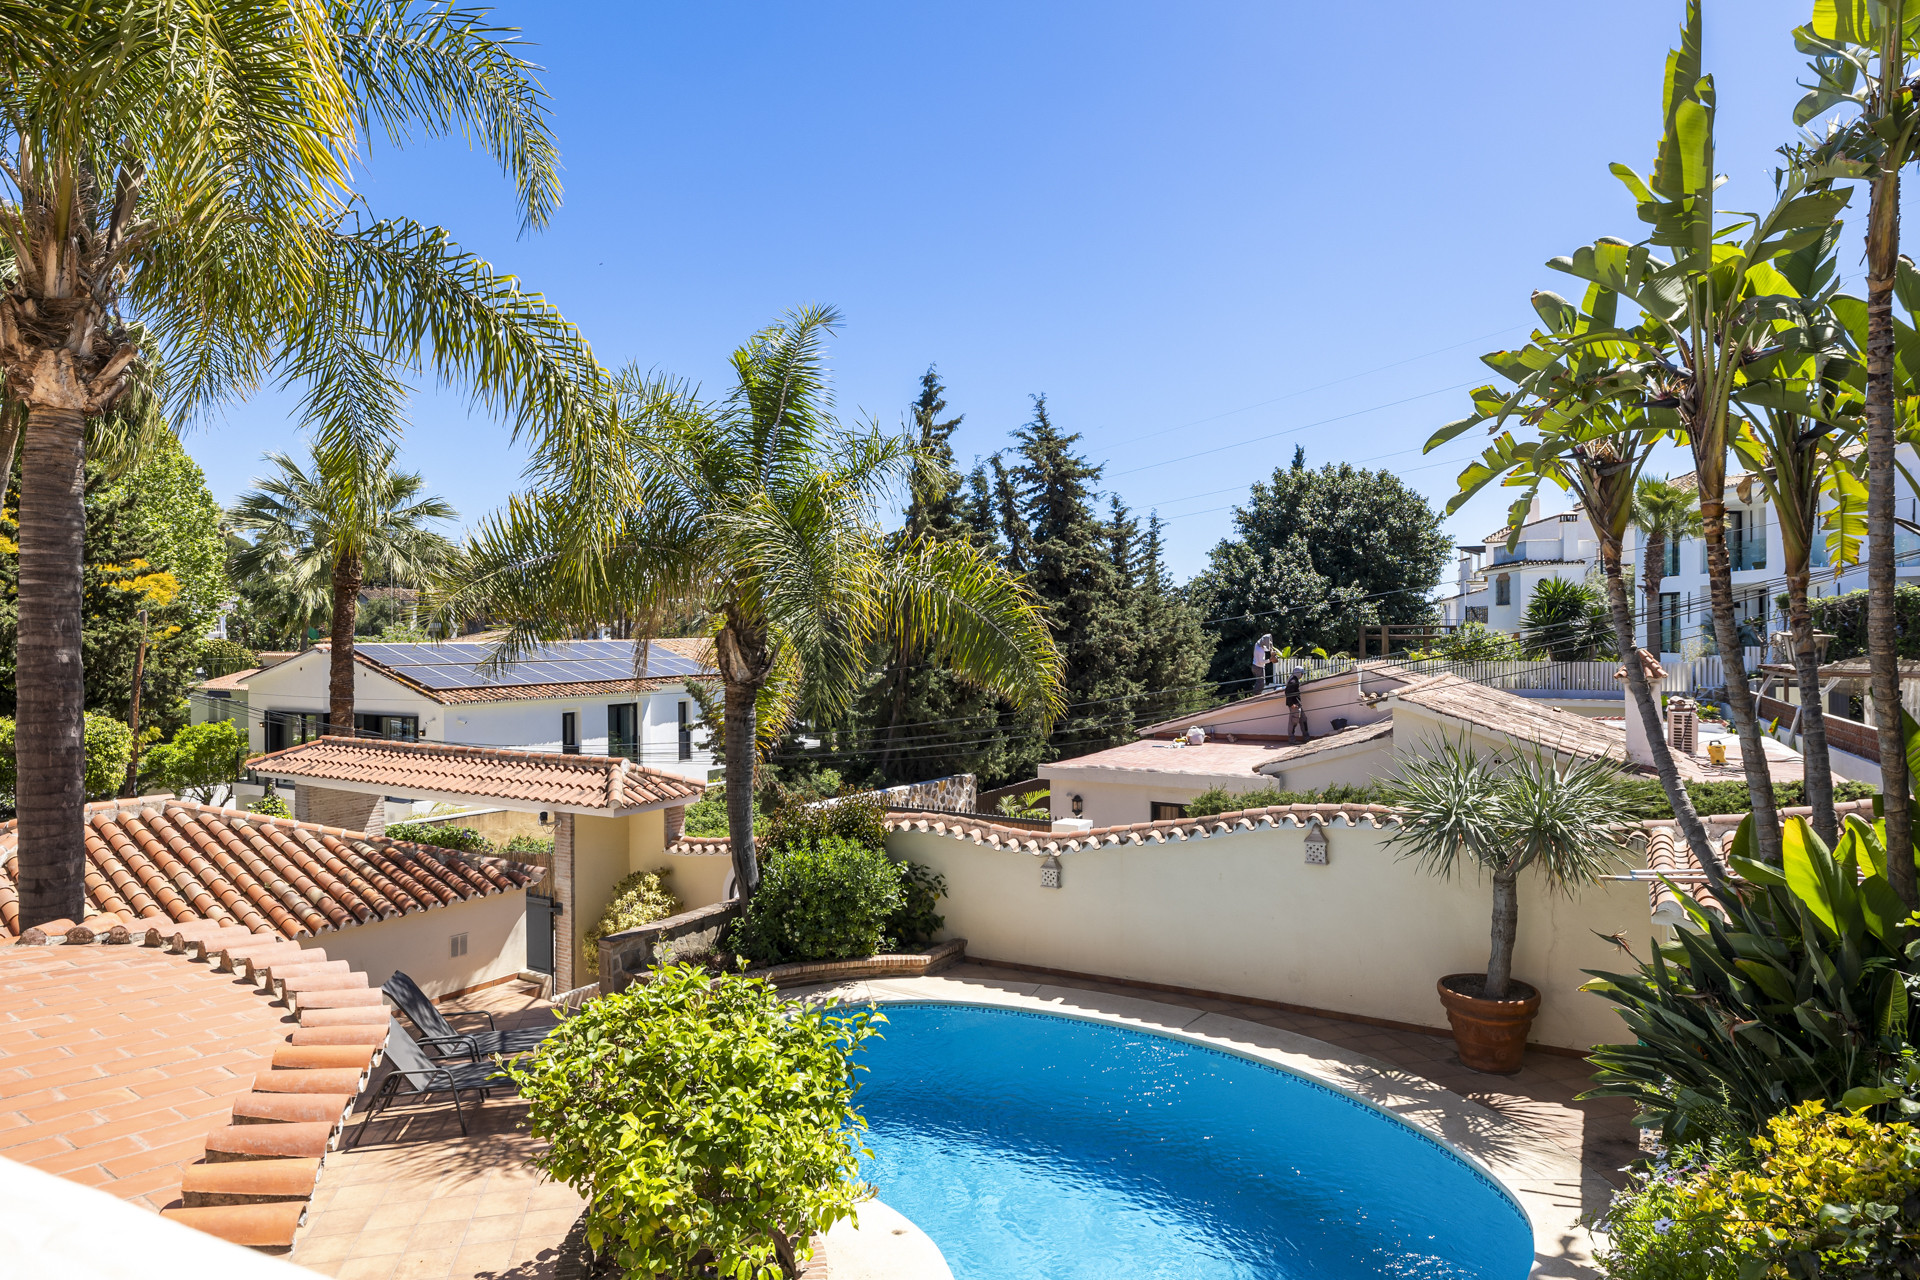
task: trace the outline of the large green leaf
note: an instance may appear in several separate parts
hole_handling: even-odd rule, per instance
[[[1837,935],[1841,930],[1836,914],[1834,887],[1835,876],[1831,858],[1803,817],[1787,820],[1782,832],[1783,873],[1790,891],[1822,923]]]

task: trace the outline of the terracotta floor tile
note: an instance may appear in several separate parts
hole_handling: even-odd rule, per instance
[[[368,1229],[359,1233],[358,1242],[353,1252],[355,1257],[361,1254],[374,1255],[404,1252],[412,1235],[413,1227],[409,1225],[380,1230]]]
[[[463,1238],[465,1243],[474,1244],[509,1241],[520,1235],[525,1215],[513,1214],[482,1218],[477,1218],[460,1223],[465,1233]]]
[[[458,1251],[448,1274],[455,1277],[466,1277],[504,1270],[518,1260],[513,1241],[509,1239],[491,1242],[467,1244]]]
[[[355,1254],[342,1261],[333,1272],[337,1280],[391,1280],[402,1257],[399,1252],[382,1255]]]
[[[422,1210],[419,1220],[420,1224],[447,1222],[465,1223],[472,1219],[479,1201],[478,1196],[447,1196],[430,1199]]]
[[[401,1227],[412,1227],[420,1223],[426,1202],[417,1200],[397,1202],[384,1201],[372,1210],[364,1229],[370,1232]]]
[[[558,1209],[528,1212],[523,1219],[522,1235],[551,1234],[556,1239],[563,1237],[578,1217],[580,1212],[570,1209]]]
[[[291,1261],[303,1266],[317,1267],[339,1262],[347,1258],[357,1238],[351,1234],[343,1234],[313,1237],[302,1231],[291,1254]]]

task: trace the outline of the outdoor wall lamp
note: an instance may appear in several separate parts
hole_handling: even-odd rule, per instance
[[[1041,888],[1046,889],[1059,889],[1061,885],[1061,865],[1056,855],[1049,855],[1043,862],[1041,866]]]
[[[1072,814],[1077,818],[1083,814],[1084,804],[1083,797],[1079,794],[1072,794],[1070,802]]]
[[[1316,823],[1308,829],[1305,841],[1305,860],[1308,865],[1327,865],[1329,860],[1329,847],[1324,827]]]

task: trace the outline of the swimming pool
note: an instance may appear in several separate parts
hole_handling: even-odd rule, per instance
[[[942,1249],[957,1280],[1352,1280],[1391,1276],[1433,1280],[1523,1280],[1533,1259],[1530,1227],[1513,1201],[1469,1162],[1408,1126],[1323,1085],[1229,1053],[1133,1029],[1027,1012],[930,1003],[886,1004],[885,1039],[868,1042],[858,1105],[870,1123],[865,1174],[884,1201],[914,1221]]]

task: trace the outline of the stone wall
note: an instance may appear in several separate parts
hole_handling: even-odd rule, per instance
[[[885,789],[878,792],[887,806],[895,808],[923,807],[932,811],[974,813],[978,794],[976,776],[971,774],[960,774]]]

